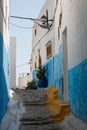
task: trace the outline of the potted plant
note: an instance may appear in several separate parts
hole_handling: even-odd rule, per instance
[[[37,89],[36,85],[34,80],[32,80],[32,81],[27,83],[27,85],[26,89]]]
[[[36,74],[38,81],[37,85],[39,88],[43,88],[47,87],[47,81],[45,73],[46,73],[47,67],[46,66],[42,67],[40,67],[42,66],[38,67],[37,74]]]

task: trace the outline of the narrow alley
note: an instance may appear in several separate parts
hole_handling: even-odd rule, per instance
[[[87,0],[37,0],[39,1],[31,0],[0,0],[0,130],[87,130]]]

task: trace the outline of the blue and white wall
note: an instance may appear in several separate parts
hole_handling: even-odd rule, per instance
[[[63,16],[62,17],[62,26],[61,31],[63,32],[66,27],[67,29],[67,50],[68,68],[68,95],[70,106],[72,111],[76,116],[80,118],[84,121],[87,122],[87,0],[82,1],[82,0],[75,1],[77,0],[70,1],[68,0],[63,0],[62,3]]]
[[[47,75],[48,83],[48,87],[50,87],[52,85],[56,86],[58,89],[59,90],[61,99],[66,100],[70,105],[72,113],[87,123],[87,0],[81,1],[83,0],[77,0],[79,1],[73,0],[58,0],[58,2],[54,9],[55,9],[55,18],[53,30],[54,44],[54,49],[53,47],[54,53],[54,54],[52,58],[48,61],[45,61],[45,63],[42,63],[48,66]],[[62,14],[62,16],[61,27],[59,27],[59,20],[60,14],[61,12]],[[33,72],[33,77],[35,80],[35,72]],[[61,82],[63,77],[66,82]],[[65,30],[66,32],[65,41],[63,37],[65,35]],[[47,39],[49,39],[48,35],[46,35]],[[64,89],[62,88],[63,84],[64,83]],[[50,37],[51,39],[52,35],[50,35]],[[59,33],[58,31],[58,27],[59,29]],[[64,70],[65,68],[66,70],[66,71]],[[60,37],[59,35],[60,33]],[[64,90],[64,94],[63,92]]]
[[[1,0],[0,3],[0,124],[2,120],[2,119],[5,114],[7,110],[7,105],[9,101],[9,38],[8,25],[9,9],[9,0],[3,0],[3,1]]]

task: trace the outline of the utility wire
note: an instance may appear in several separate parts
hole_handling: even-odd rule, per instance
[[[37,19],[25,17],[15,16],[9,16],[13,18],[22,19],[31,20],[41,27],[46,29],[49,29],[51,27],[48,27],[49,23],[48,25],[48,21],[53,21],[55,20],[51,19],[48,20],[48,15],[46,15],[47,17],[45,21],[41,19]],[[43,22],[41,23],[46,22],[47,24],[47,25],[46,27],[42,26],[44,25],[40,23]],[[48,13],[47,12],[47,14],[48,14]]]
[[[38,21],[42,21],[41,20],[32,18],[26,17],[14,16],[9,16],[12,18],[22,19],[31,20],[36,21],[34,20]]]
[[[38,19],[26,17],[16,16],[9,16],[12,18],[20,19],[31,20],[35,22],[36,21],[44,22],[43,21],[42,19]],[[53,19],[49,19],[48,21],[53,21]],[[45,22],[47,22],[46,20]]]
[[[16,25],[17,24],[10,23],[11,25],[16,27],[19,28],[26,29],[30,29],[38,27],[38,26],[31,27],[27,27]]]
[[[26,64],[17,65],[16,67],[20,67],[30,64],[28,63],[24,63]]]

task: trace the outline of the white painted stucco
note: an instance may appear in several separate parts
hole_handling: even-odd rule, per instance
[[[53,44],[52,48],[53,56],[60,53],[59,52],[60,45],[63,45],[63,57],[64,81],[64,92],[66,96],[68,95],[67,89],[68,87],[68,82],[67,84],[68,78],[68,71],[81,63],[86,59],[87,59],[87,0],[65,0],[47,0],[42,9],[40,12],[38,19],[40,19],[43,14],[45,14],[46,10],[48,10],[48,19],[53,18],[54,20],[53,25],[50,30],[47,30],[40,27],[36,24],[34,25],[35,29],[33,29],[33,33],[32,48],[32,71],[35,70],[35,61],[37,64],[37,68],[38,66],[38,50],[39,48],[41,53],[40,53],[42,60],[42,64],[46,63],[47,62],[46,55],[46,45],[49,40],[51,40]],[[35,37],[34,31],[36,28],[37,32],[36,36]],[[61,21],[60,23],[60,14],[62,14]],[[68,101],[68,97],[66,97],[66,99],[64,100]],[[59,31],[58,33],[58,29],[59,27]],[[59,35],[60,33],[60,37]],[[36,26],[38,27],[35,27]]]
[[[54,23],[52,26],[50,29],[51,30],[45,29],[36,24],[34,24],[34,27],[32,37],[33,37],[32,42],[32,72],[35,68],[35,61],[37,65],[38,68],[38,49],[40,49],[40,53],[42,61],[42,64],[46,63],[47,60],[46,55],[46,44],[50,41],[52,41],[52,55],[54,55]],[[55,3],[54,5],[54,0],[47,0],[45,3],[45,4],[40,12],[40,13],[37,19],[39,19],[44,15],[46,15],[46,10],[48,10],[48,19],[54,19],[54,7]],[[37,32],[36,36],[35,34],[35,28]],[[48,23],[50,23],[50,24],[54,22],[52,21]]]
[[[1,4],[2,0],[1,0],[0,3],[0,33],[3,33],[3,20],[2,9],[3,5],[1,5],[2,3]]]
[[[38,47],[41,51],[42,62],[43,64],[47,61],[46,56],[46,50],[45,46],[46,44],[49,40],[53,40],[53,55],[57,54],[59,51],[60,44],[64,43],[63,42],[63,37],[62,37],[64,29],[67,28],[67,53],[68,65],[68,69],[69,69],[79,64],[85,59],[87,58],[87,51],[86,53],[87,47],[87,43],[86,45],[87,39],[87,4],[87,0],[81,1],[83,0],[77,0],[79,1],[73,0],[58,0],[58,3],[57,0],[47,0],[44,5],[41,11],[40,12],[38,19],[45,13],[47,9],[49,13],[49,19],[52,18],[54,18],[54,23],[50,31],[47,30],[42,28],[35,24],[34,26],[38,26],[36,27],[37,31],[37,35],[35,37],[34,32],[34,28],[33,31],[32,50],[32,60],[33,58],[32,67],[34,71],[34,66],[35,60],[36,62],[38,58],[37,54]],[[60,32],[60,38],[58,38],[58,34],[59,20],[60,13],[62,13],[62,17],[61,28],[59,28]]]
[[[10,88],[16,88],[16,37],[11,37],[10,40]]]
[[[67,27],[67,43],[68,47],[67,45],[68,51],[68,69],[69,69],[79,64],[85,59],[87,58],[87,0],[81,1],[83,0],[77,0],[79,1],[73,0],[74,1],[70,0],[63,0],[62,3],[63,16],[62,17],[62,33],[65,27]]]
[[[20,73],[18,80],[18,87],[16,88],[23,89],[26,87],[28,82],[31,81],[31,75],[29,73],[28,75],[26,74],[27,75],[21,74]]]
[[[10,9],[9,4],[9,0],[0,0],[0,33],[2,34],[5,45],[5,46],[8,51],[9,45],[9,11]]]
[[[59,51],[60,44],[63,44],[63,48],[64,68],[64,85],[65,83],[64,90],[64,94],[66,98],[65,100],[68,101],[68,96],[67,98],[68,92],[67,88],[68,84],[67,85],[68,78],[67,80],[68,74],[68,70],[80,64],[83,60],[87,59],[87,0],[81,1],[83,0],[77,0],[79,1],[73,0],[58,0],[57,6],[55,13],[55,33],[54,37],[55,45],[55,53],[58,53]],[[62,13],[62,17],[60,31],[60,38],[58,38],[58,34],[59,20],[60,13]],[[65,34],[65,29],[66,31],[66,37]]]

